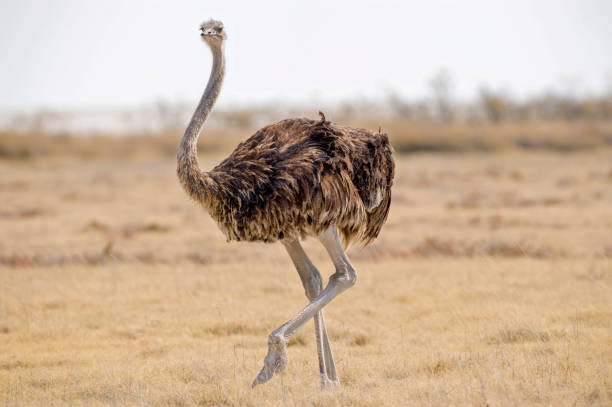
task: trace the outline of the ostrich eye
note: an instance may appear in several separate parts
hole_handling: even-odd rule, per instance
[[[217,32],[221,33],[223,31],[223,27],[217,27]]]

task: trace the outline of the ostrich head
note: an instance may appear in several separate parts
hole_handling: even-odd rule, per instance
[[[201,24],[200,29],[202,38],[209,46],[217,46],[221,45],[226,38],[226,34],[223,27],[223,23],[216,20],[211,19]]]

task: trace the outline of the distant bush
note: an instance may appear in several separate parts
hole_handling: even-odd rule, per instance
[[[363,119],[356,118],[341,123],[376,131],[380,127],[382,132],[387,133],[396,153],[453,153],[476,152],[489,153],[510,150],[540,150],[560,152],[569,152],[612,147],[612,121],[594,121],[588,120],[526,121],[522,122],[504,121],[496,123],[446,123],[422,122],[409,119]],[[157,157],[170,160],[174,158],[183,131],[176,130],[160,132],[118,135],[114,134],[49,134],[41,131],[23,132],[0,131],[0,160],[31,160],[41,158],[70,159],[129,160]],[[238,143],[255,132],[256,128],[224,128],[212,127],[205,129],[198,144],[200,154],[224,155],[232,151]]]

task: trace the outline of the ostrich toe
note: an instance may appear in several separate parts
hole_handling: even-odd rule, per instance
[[[268,346],[269,346],[268,353],[265,358],[263,367],[253,382],[251,387],[254,387],[259,384],[264,383],[271,379],[274,374],[282,372],[285,368],[288,362],[285,341],[279,337],[271,337]]]

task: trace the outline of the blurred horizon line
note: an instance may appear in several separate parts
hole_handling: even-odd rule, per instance
[[[431,123],[484,123],[568,120],[612,120],[612,86],[598,94],[578,94],[569,89],[564,92],[550,90],[522,99],[516,99],[509,92],[482,87],[474,98],[460,99],[453,96],[451,78],[443,71],[431,79],[431,93],[426,97],[408,99],[390,89],[381,97],[356,97],[335,102],[316,100],[288,103],[270,101],[258,103],[222,104],[214,109],[207,122],[208,127],[242,129],[265,125],[289,117],[299,116],[317,118],[318,111],[324,111],[332,121],[349,123],[391,121]],[[198,102],[175,102],[159,99],[149,103],[131,106],[86,107],[79,109],[41,109],[29,111],[0,112],[0,131],[41,132],[52,134],[84,134],[99,133],[118,134],[151,133],[180,130],[186,126]]]
[[[579,75],[561,75],[556,80],[557,86],[542,86],[539,90],[528,92],[518,92],[509,85],[503,83],[492,86],[484,82],[472,88],[468,95],[455,92],[459,81],[445,68],[440,68],[431,74],[427,82],[428,93],[400,91],[388,84],[382,83],[376,92],[366,93],[358,90],[343,96],[325,96],[319,92],[313,92],[310,96],[297,98],[285,97],[266,97],[259,99],[234,100],[218,100],[214,109],[227,110],[239,110],[260,107],[284,105],[293,108],[300,108],[316,106],[326,107],[357,103],[380,104],[391,98],[400,99],[408,103],[424,103],[433,98],[431,94],[442,91],[446,93],[446,97],[459,105],[463,105],[477,102],[483,92],[498,94],[515,103],[525,103],[531,100],[551,95],[561,96],[578,100],[605,97],[612,97],[612,71],[605,74],[602,81],[603,85],[596,89],[581,86],[583,81]],[[50,105],[40,104],[36,105],[0,104],[0,115],[35,114],[49,112],[79,112],[146,109],[161,104],[184,107],[197,105],[199,98],[175,97],[158,96],[137,102],[61,104]]]

